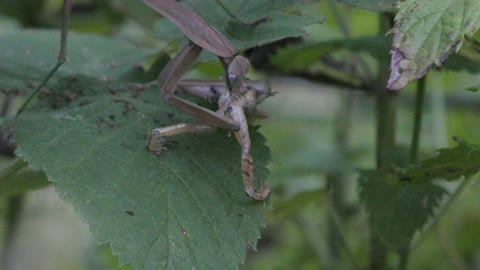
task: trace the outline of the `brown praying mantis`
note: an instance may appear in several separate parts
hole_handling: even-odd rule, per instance
[[[245,76],[250,64],[248,59],[238,54],[236,48],[225,36],[207,22],[199,15],[180,4],[175,0],[142,0],[149,6],[176,24],[189,39],[189,43],[164,67],[157,80],[162,98],[169,104],[181,110],[190,116],[200,120],[201,124],[190,124],[182,123],[167,127],[153,129],[146,146],[149,150],[159,154],[165,149],[165,145],[168,141],[165,137],[171,136],[183,133],[195,133],[210,130],[216,128],[221,128],[233,131],[242,148],[242,157],[241,161],[242,175],[246,194],[255,200],[266,200],[271,189],[262,182],[259,189],[255,190],[254,162],[251,153],[251,143],[248,128],[248,123],[256,118],[265,117],[263,113],[257,110],[256,105],[272,95],[270,87],[266,82],[247,80]],[[196,61],[202,49],[206,49],[219,57],[225,71],[225,80],[187,80],[181,81],[180,79]],[[55,73],[66,60],[66,38],[71,4],[71,0],[64,0],[60,50],[57,63],[42,81],[18,111],[17,116],[22,113],[28,104]],[[178,97],[174,95],[176,91],[210,99],[218,99],[218,108],[215,112]],[[234,19],[241,22],[238,18],[234,16]]]
[[[236,48],[226,37],[197,14],[173,0],[143,0],[146,4],[176,24],[189,39],[188,43],[164,68],[157,79],[161,95],[165,102],[201,121],[199,124],[183,123],[161,128],[153,129],[146,146],[149,150],[159,154],[165,149],[165,145],[168,141],[165,137],[172,136],[183,133],[194,133],[206,131],[216,128],[221,128],[233,131],[242,148],[241,168],[245,191],[248,196],[256,200],[265,200],[270,192],[270,188],[262,182],[260,187],[257,191],[254,187],[255,178],[254,173],[254,164],[251,152],[251,143],[248,128],[248,121],[256,118],[266,116],[255,107],[266,98],[272,95],[270,86],[265,82],[247,80],[245,76],[250,64],[247,58],[237,54]],[[225,70],[225,80],[190,80],[180,81],[180,79],[196,61],[203,48],[218,56]],[[177,91],[205,98],[218,100],[218,108],[215,112],[173,95]]]

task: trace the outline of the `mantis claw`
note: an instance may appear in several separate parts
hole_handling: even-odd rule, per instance
[[[153,152],[157,155],[159,156],[163,151],[167,150],[167,145],[171,145],[174,141],[175,140],[164,137],[160,130],[161,129],[154,129],[151,134],[147,142],[146,146],[149,151]]]
[[[255,190],[253,186],[246,186],[245,189],[245,193],[250,197],[256,200],[258,200],[262,201],[267,199],[270,194],[271,190],[271,188],[262,181],[260,181],[261,183],[261,185],[259,189],[257,190]]]
[[[213,129],[213,127],[206,125],[202,124],[181,123],[170,126],[159,128],[152,130],[151,134],[147,142],[147,149],[153,152],[158,155],[160,155],[162,151],[166,150],[166,145],[173,144],[171,143],[175,141],[166,137],[168,137],[184,133],[196,133],[208,131]]]

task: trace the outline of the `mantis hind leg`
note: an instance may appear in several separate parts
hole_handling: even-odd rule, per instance
[[[215,129],[210,126],[202,124],[180,123],[171,126],[160,128],[154,129],[151,134],[148,140],[146,145],[147,149],[153,152],[158,155],[160,155],[162,151],[166,150],[166,145],[170,142],[166,137],[174,136],[179,134],[186,133],[196,133],[208,131]]]

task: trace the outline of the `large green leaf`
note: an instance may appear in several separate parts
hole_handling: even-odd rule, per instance
[[[267,19],[255,25],[248,25],[242,24],[236,21],[223,9],[213,0],[188,0],[181,3],[199,14],[209,22],[213,26],[224,33],[226,37],[230,39],[237,49],[241,50],[273,42],[288,37],[297,37],[304,34],[302,29],[306,26],[316,23],[321,23],[327,18],[319,16],[304,16],[292,15],[279,12],[278,10],[296,4],[305,2],[305,0],[260,0],[256,1],[238,0],[222,0],[223,4],[229,11],[234,12],[237,17],[245,22],[253,22],[262,18]],[[157,33],[160,38],[167,39],[178,38],[182,37],[181,33],[169,20],[163,19],[157,23],[156,27]]]
[[[259,235],[259,227],[263,226],[262,203],[252,201],[244,194],[240,164],[240,148],[234,137],[223,131],[194,135],[187,134],[176,137],[176,141],[160,157],[146,150],[145,141],[152,128],[187,121],[183,116],[163,103],[155,87],[146,89],[91,80],[82,86],[95,90],[96,96],[88,89],[78,92],[90,94],[62,104],[59,110],[50,110],[50,101],[46,104],[39,103],[20,116],[16,125],[15,135],[18,145],[16,154],[37,168],[43,169],[64,200],[72,204],[78,212],[89,224],[99,243],[109,243],[113,252],[122,263],[130,263],[134,269],[236,269],[245,257],[247,246],[255,246]],[[264,145],[265,139],[257,132],[252,133],[257,178],[266,179],[269,171],[264,167],[270,158],[269,149]]]
[[[462,44],[464,37],[473,35],[480,25],[480,1],[474,0],[467,0],[461,1],[453,0],[429,1],[405,0],[398,3],[399,12],[395,19],[395,25],[392,31],[394,35],[392,48],[391,69],[392,70],[387,87],[394,90],[398,90],[404,88],[410,81],[418,79],[425,75],[432,65],[441,66],[450,54],[458,51]]]
[[[419,166],[412,166],[405,169],[398,170],[396,176],[399,182],[417,183],[421,183],[437,179],[455,180],[462,176],[469,176],[480,171],[480,145],[472,144],[458,137],[453,137],[458,146],[451,148],[438,149],[439,154],[435,157],[423,160]]]
[[[17,119],[14,136],[18,146],[16,153],[36,168],[44,170],[49,180],[54,182],[57,190],[65,201],[71,203],[88,224],[100,243],[109,243],[113,252],[122,263],[129,263],[136,269],[235,269],[244,259],[247,247],[255,247],[259,234],[259,227],[263,226],[262,203],[252,201],[244,194],[240,162],[241,150],[234,137],[229,137],[227,131],[218,131],[207,134],[177,136],[175,144],[159,157],[146,150],[145,141],[152,128],[189,120],[163,103],[155,86],[148,88],[143,85],[127,83],[147,80],[149,75],[136,68],[152,51],[135,48],[119,41],[98,36],[69,33],[69,60],[44,89],[38,101]],[[55,63],[58,33],[49,31],[19,31],[0,36],[0,88],[4,90],[22,90],[41,79]],[[266,179],[269,173],[265,166],[270,158],[269,149],[264,145],[265,139],[257,132],[252,130],[257,178]]]
[[[146,49],[140,49],[123,42],[113,39],[91,34],[77,34],[72,32],[68,34],[67,53],[67,61],[57,72],[56,77],[71,75],[82,75],[89,76],[103,80],[122,81],[145,81],[154,78],[151,76],[145,76],[140,66],[145,59],[154,52]],[[40,80],[44,78],[57,61],[60,38],[60,31],[43,31],[17,30],[0,35],[0,90],[14,90],[30,91]]]
[[[337,3],[338,2],[355,7],[369,10],[379,12],[391,11],[395,10],[396,2],[397,4],[398,0],[337,0]]]
[[[386,245],[398,251],[404,251],[408,250],[411,240],[415,232],[423,227],[430,217],[442,196],[447,193],[444,189],[431,183],[427,183],[422,185],[412,185],[396,186],[388,184],[385,180],[385,176],[375,171],[366,170],[361,172],[359,179],[360,195],[361,199],[365,206],[369,216],[369,220],[372,232],[378,236]]]

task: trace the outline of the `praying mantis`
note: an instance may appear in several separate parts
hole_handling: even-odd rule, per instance
[[[247,80],[245,76],[250,64],[248,59],[238,54],[234,46],[226,37],[197,14],[174,0],[143,0],[147,5],[176,24],[189,39],[188,43],[164,68],[157,79],[161,95],[166,103],[201,121],[201,124],[192,124],[182,123],[153,130],[147,142],[147,148],[158,155],[165,149],[165,145],[168,141],[166,137],[184,133],[195,133],[207,131],[216,128],[221,128],[233,131],[242,149],[241,166],[245,192],[250,197],[256,200],[264,200],[270,195],[270,188],[262,182],[260,187],[257,191],[254,187],[255,178],[254,173],[254,163],[251,153],[251,143],[248,128],[248,121],[265,115],[257,109],[256,105],[272,95],[270,86],[265,82]],[[225,81],[219,80],[192,80],[180,81],[180,79],[196,61],[203,48],[218,56],[225,70]],[[173,95],[177,91],[209,99],[218,99],[218,108],[215,112]]]
[[[244,188],[247,195],[256,200],[264,200],[269,196],[271,189],[262,182],[259,190],[255,189],[254,163],[251,152],[251,144],[248,127],[248,123],[256,118],[265,117],[265,114],[257,109],[256,105],[272,95],[270,86],[266,82],[247,80],[245,76],[250,64],[248,59],[238,54],[233,44],[221,33],[196,13],[180,4],[175,0],[143,0],[143,2],[156,11],[176,24],[189,40],[188,44],[164,67],[157,80],[161,95],[165,102],[173,106],[194,118],[200,120],[200,124],[190,124],[182,123],[171,126],[154,129],[147,142],[147,149],[159,155],[164,150],[168,141],[167,137],[183,133],[196,133],[221,128],[233,131],[242,148],[241,165]],[[225,80],[179,80],[196,61],[202,49],[206,49],[219,57],[225,71]],[[60,50],[57,63],[37,87],[31,95],[18,111],[17,116],[22,113],[28,104],[55,73],[66,60],[66,38],[71,4],[71,0],[64,0],[61,34]],[[218,100],[218,108],[215,112],[176,96],[174,92],[181,92],[204,98]],[[256,24],[256,22],[245,24]]]

